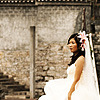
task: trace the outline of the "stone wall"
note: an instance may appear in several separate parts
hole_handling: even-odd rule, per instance
[[[67,64],[69,63],[70,59],[69,59],[71,54],[69,50],[70,49],[66,49],[66,51],[64,51],[63,45],[64,47],[65,43],[59,43],[55,42],[51,43],[41,41],[40,43],[39,41],[39,47],[36,54],[37,55],[39,56],[36,56],[36,75],[35,73],[36,77],[36,92],[35,90],[36,95],[44,94],[43,92],[43,88],[45,84],[45,82],[49,81],[49,80],[61,78],[66,78],[67,76],[66,70],[68,66]]]
[[[70,35],[75,32],[79,32],[81,30],[82,20],[82,9],[84,6],[34,6],[32,7],[0,7],[0,42],[1,44],[0,49],[1,53],[0,70],[7,74],[14,76],[15,80],[20,81],[21,84],[26,84],[29,88],[29,81],[30,75],[29,77],[30,61],[30,55],[29,57],[30,49],[30,26],[35,26],[36,28],[36,53],[35,57],[36,61],[35,66],[36,88],[35,93],[36,91],[36,95],[41,95],[45,92],[43,92],[43,88],[46,82],[51,79],[63,78],[67,77],[66,70],[68,66],[67,64],[69,63],[71,54],[68,48],[67,47],[67,41]],[[86,25],[87,31],[90,31],[90,13],[91,9],[89,6],[85,6],[86,9]]]
[[[25,85],[29,86],[29,79],[30,61],[29,51],[30,45],[30,26],[34,26],[35,25],[35,21],[36,15],[37,10],[34,9],[34,7],[0,7],[0,47],[1,55],[0,66],[0,70],[4,72],[5,74],[9,75],[9,77],[13,76],[15,80],[20,82],[20,84],[27,84]]]
[[[20,51],[16,51],[18,50],[12,51],[6,51],[4,50],[0,52],[0,70],[5,74],[9,76],[10,78],[13,77],[15,81],[19,81],[21,83],[19,84],[24,84],[28,86],[29,86],[29,76],[30,66],[29,68],[30,64],[29,51],[28,50],[24,51],[26,50]]]

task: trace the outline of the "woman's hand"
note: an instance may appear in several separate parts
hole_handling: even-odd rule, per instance
[[[71,100],[71,95],[73,94],[69,92],[68,95],[68,100]]]
[[[72,93],[73,92],[69,91],[65,99],[66,100],[71,100],[71,97]]]

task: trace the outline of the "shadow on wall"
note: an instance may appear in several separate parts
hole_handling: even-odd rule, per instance
[[[81,9],[76,19],[76,22],[74,32],[75,33],[80,32],[78,31],[82,30],[83,26],[82,25],[83,22],[82,21],[83,19],[82,18],[83,14],[82,16],[83,12],[83,9]],[[90,28],[91,18],[91,12],[90,14],[91,10],[92,9],[86,8],[85,15],[86,31],[89,32],[90,32]]]
[[[74,33],[77,33],[81,30],[82,26],[81,28],[82,24],[82,12],[80,11],[76,19],[76,25],[75,23]]]

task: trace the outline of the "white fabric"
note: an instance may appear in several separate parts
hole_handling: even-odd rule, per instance
[[[97,96],[99,99],[100,100],[98,91],[96,87],[95,77],[94,74],[95,76],[94,72],[93,65],[90,52],[90,47],[89,42],[87,37],[86,39],[86,45],[85,49],[86,47],[85,52],[85,65],[83,71],[83,77],[82,82],[83,80],[84,85],[89,87],[89,90],[93,91],[93,93],[97,94]]]
[[[72,94],[71,99],[72,100],[100,100],[99,97],[99,95],[96,89],[95,84],[94,78],[92,65],[89,46],[88,38],[86,41],[85,61],[85,63],[83,71],[80,79],[76,85],[75,90]],[[75,69],[76,69],[75,64],[73,64],[69,67],[68,67],[67,71],[68,77],[65,79],[59,79],[51,80],[48,82],[47,82],[45,87],[44,88],[45,94],[47,94],[42,96],[38,99],[41,100],[68,100],[67,96],[69,91],[74,79]]]

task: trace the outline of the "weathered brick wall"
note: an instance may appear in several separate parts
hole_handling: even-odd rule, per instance
[[[11,77],[12,76],[14,76],[14,79],[22,84],[27,84],[25,85],[29,86],[29,79],[30,61],[29,51],[30,43],[30,26],[34,26],[35,25],[36,11],[38,11],[33,8],[35,7],[0,7],[0,47],[1,55],[0,66],[0,70]]]
[[[46,82],[51,79],[63,78],[67,77],[66,72],[66,70],[68,66],[67,64],[69,63],[70,59],[69,57],[71,54],[68,48],[67,48],[65,53],[62,48],[66,46],[66,42],[68,38],[72,33],[77,32],[81,29],[82,21],[82,8],[85,6],[36,6],[34,7],[0,7],[0,42],[1,44],[0,49],[1,53],[0,70],[15,77],[15,79],[28,86],[29,86],[29,79],[30,59],[29,53],[30,51],[29,47],[30,43],[30,26],[36,26],[36,53],[35,58],[36,56],[36,62],[35,66],[36,70],[35,69],[36,79],[36,95],[42,95],[43,93],[43,88]],[[86,17],[87,31],[91,30],[90,29],[90,14],[91,8],[87,6],[86,7]]]
[[[69,58],[71,54],[70,55],[69,49],[66,49],[66,52],[64,52],[63,47],[65,44],[66,43],[56,43],[58,42],[50,43],[42,41],[40,42],[39,43],[39,47],[36,54],[39,55],[36,58],[36,95],[44,94],[43,93],[43,88],[45,84],[45,82],[49,81],[49,80],[61,78],[66,78],[67,75],[66,70],[68,66],[67,64],[68,64],[70,60]]]
[[[12,51],[6,51],[4,50],[0,52],[0,70],[4,72],[4,74],[6,74],[10,77],[14,77],[15,81],[19,81],[21,85],[22,84],[27,84],[25,85],[29,86],[29,75],[30,67],[29,69],[30,64],[29,51],[30,50],[16,51],[18,50]]]

